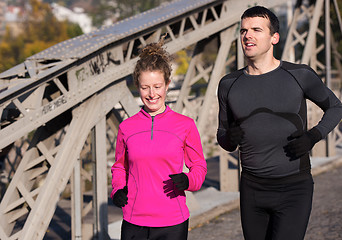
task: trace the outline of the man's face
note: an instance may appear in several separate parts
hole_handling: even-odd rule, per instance
[[[246,18],[242,19],[241,23],[240,38],[243,50],[244,53],[247,59],[254,61],[258,60],[262,60],[267,57],[273,57],[273,45],[279,42],[279,34],[275,33],[271,36],[269,25],[270,27],[270,23],[267,18],[259,17],[253,17],[251,18]]]

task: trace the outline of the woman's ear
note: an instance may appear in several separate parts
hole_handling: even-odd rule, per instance
[[[169,81],[166,83],[166,91],[168,91],[171,80],[167,80]]]

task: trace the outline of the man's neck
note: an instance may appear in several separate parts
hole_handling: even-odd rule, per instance
[[[261,60],[263,61],[250,60],[252,59],[247,59],[247,65],[246,72],[250,75],[259,75],[267,73],[275,69],[279,66],[280,62],[279,60],[273,57],[270,59],[265,61],[265,59]]]

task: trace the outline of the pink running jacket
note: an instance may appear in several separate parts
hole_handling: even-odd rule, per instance
[[[189,177],[189,186],[188,191],[196,191],[200,189],[204,181],[207,170],[206,162],[204,158],[200,137],[193,119],[177,113],[173,111],[167,106],[164,112],[153,117],[143,110],[131,117],[125,120],[120,124],[117,137],[115,158],[116,162],[111,168],[112,174],[112,189],[111,198],[116,191],[127,185],[128,189],[128,204],[122,208],[123,212],[123,219],[135,225],[154,227],[170,226],[182,223],[189,218],[189,211],[186,205],[186,199],[184,191],[178,191],[172,183],[169,175],[183,172],[184,161],[189,171],[186,175]]]

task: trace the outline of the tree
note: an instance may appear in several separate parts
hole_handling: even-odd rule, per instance
[[[8,69],[17,64],[16,58],[17,59],[18,59],[20,54],[19,53],[18,49],[22,48],[23,44],[20,40],[16,40],[11,37],[10,30],[6,27],[6,32],[3,38],[3,41],[0,42],[0,60],[1,58],[0,65],[0,72],[4,70]]]
[[[30,9],[24,22],[23,20],[22,26],[23,32],[18,36],[13,36],[11,30],[7,28],[5,35],[0,43],[0,72],[4,71],[22,62],[27,58],[47,48],[65,40],[75,37],[82,34],[81,28],[76,24],[72,24],[66,21],[60,22],[54,17],[49,4],[41,2],[37,0],[30,0]]]

